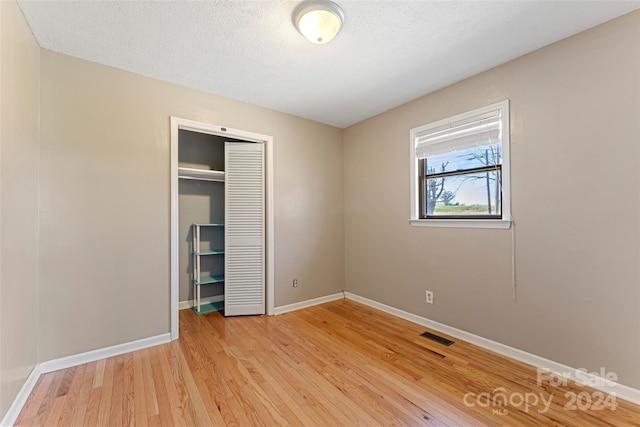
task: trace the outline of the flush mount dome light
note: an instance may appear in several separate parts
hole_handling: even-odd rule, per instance
[[[295,27],[309,40],[314,43],[323,44],[331,41],[340,30],[344,21],[344,12],[338,5],[330,1],[324,0],[311,0],[300,3],[294,10],[292,17]]]

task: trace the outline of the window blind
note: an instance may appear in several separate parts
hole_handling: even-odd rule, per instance
[[[496,110],[491,112],[468,118],[461,122],[454,122],[433,128],[425,130],[416,134],[415,149],[415,154],[418,159],[424,159],[430,156],[451,152],[460,151],[476,147],[489,146],[501,143],[501,121],[500,110]]]

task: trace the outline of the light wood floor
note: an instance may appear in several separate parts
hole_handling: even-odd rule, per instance
[[[593,396],[594,390],[573,385],[561,388],[536,384],[536,369],[460,341],[448,347],[420,337],[425,328],[348,300],[341,300],[277,316],[224,318],[219,313],[197,316],[190,310],[180,311],[180,339],[175,342],[44,375],[39,380],[18,419],[18,425],[85,426],[155,425],[172,426],[192,425],[199,426],[300,426],[455,425],[472,426],[485,425],[640,426],[640,407],[618,399],[616,410],[567,410],[563,408],[569,401],[565,394],[584,392],[583,396]],[[498,394],[501,386],[508,397],[508,406],[480,406],[482,393]],[[550,409],[544,413],[544,405],[528,406],[517,397],[528,393],[551,398]]]

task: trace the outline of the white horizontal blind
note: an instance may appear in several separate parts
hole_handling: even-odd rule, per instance
[[[501,143],[501,121],[500,110],[497,110],[482,114],[457,122],[453,122],[433,128],[424,130],[416,134],[415,149],[415,154],[418,159],[424,159],[430,156],[469,149],[476,147],[488,146]]]
[[[247,143],[225,142],[225,298],[225,315],[256,315],[265,313],[265,226],[264,147],[263,143]]]

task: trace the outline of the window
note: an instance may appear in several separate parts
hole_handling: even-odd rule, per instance
[[[509,158],[509,101],[505,101],[422,126],[411,130],[411,225],[470,227],[506,228],[510,227]]]

